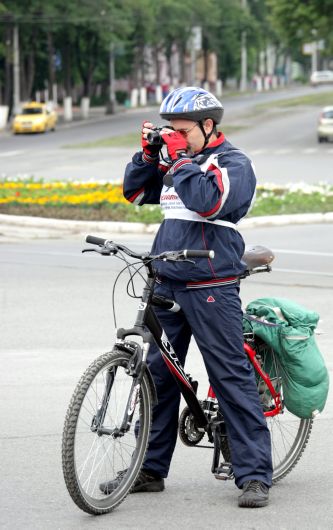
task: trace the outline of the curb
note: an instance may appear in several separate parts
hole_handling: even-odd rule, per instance
[[[147,225],[143,223],[133,223],[105,221],[86,221],[54,219],[35,217],[0,214],[0,240],[9,240],[10,238],[23,239],[61,238],[75,236],[84,236],[89,233],[99,235],[103,234],[106,238],[114,234],[138,235],[147,234],[154,234],[158,231],[159,224],[155,224]]]
[[[61,238],[75,236],[84,236],[88,234],[102,234],[109,238],[115,234],[138,235],[155,235],[160,225],[158,224],[152,224],[105,221],[81,221],[56,219],[0,214],[0,240],[4,240],[8,241],[12,238],[19,239],[24,239]],[[268,216],[248,218],[242,221],[239,225],[239,231],[253,228],[275,226],[297,225],[304,224],[322,224],[333,223],[333,212],[326,213],[303,214]]]

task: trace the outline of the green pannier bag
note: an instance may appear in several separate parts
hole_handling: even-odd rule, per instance
[[[314,331],[319,319],[319,315],[287,299],[279,298],[260,298],[253,301],[247,305],[244,317],[244,331],[252,332],[272,348],[278,357],[281,368],[284,404],[289,411],[300,418],[312,418],[315,413],[324,409],[329,389],[329,375],[322,355],[317,346],[314,335]]]

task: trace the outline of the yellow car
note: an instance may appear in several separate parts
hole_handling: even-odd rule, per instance
[[[31,132],[32,133],[45,132],[48,130],[54,131],[57,121],[57,113],[50,107],[43,103],[32,102],[24,105],[20,114],[17,114],[14,119],[12,125],[12,130],[14,134]]]

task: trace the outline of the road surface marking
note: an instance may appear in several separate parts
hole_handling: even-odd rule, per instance
[[[274,266],[273,271],[275,272],[279,272],[286,273],[290,274],[291,273],[297,274],[310,275],[316,278],[320,276],[331,277],[333,277],[333,273],[322,272],[310,270],[287,269],[279,268],[275,268]]]
[[[5,157],[16,156],[24,153],[24,151],[20,150],[22,151],[9,151],[2,153],[0,153],[0,157]]]
[[[274,253],[275,252],[286,254],[306,255],[312,256],[331,257],[333,257],[333,253],[328,252],[308,251],[296,250],[278,249],[274,249]]]
[[[267,153],[267,150],[263,149],[255,149],[257,150],[250,151],[251,155],[256,155],[254,156],[258,155],[265,154]]]
[[[301,153],[306,154],[313,154],[318,152],[318,149],[316,148],[306,148],[308,149],[303,149],[301,152]]]
[[[307,148],[302,150],[282,148],[280,149],[263,149],[247,150],[251,157],[252,156],[268,155],[272,156],[289,155],[287,154],[298,156],[301,154],[312,154],[316,155],[320,154],[322,156],[329,155],[333,155],[333,149],[329,149],[325,150],[318,148]]]
[[[278,149],[274,151],[274,154],[281,155],[285,154],[289,154],[289,153],[293,152],[292,149],[281,148],[283,149]]]

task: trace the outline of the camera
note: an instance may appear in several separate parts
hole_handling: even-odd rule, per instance
[[[147,134],[147,140],[149,144],[154,145],[162,146],[164,142],[162,137],[160,135],[160,131],[164,128],[162,127],[157,127]]]

